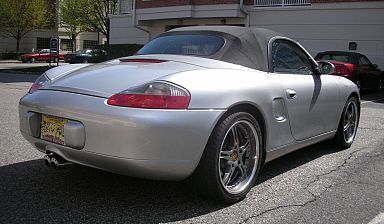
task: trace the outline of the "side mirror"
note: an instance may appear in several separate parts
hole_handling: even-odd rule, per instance
[[[321,75],[329,75],[334,73],[335,72],[335,68],[333,64],[329,62],[325,61],[319,61],[318,64],[318,70]]]

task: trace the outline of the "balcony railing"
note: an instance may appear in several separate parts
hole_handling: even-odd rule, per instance
[[[255,0],[254,2],[254,6],[259,7],[277,7],[294,6],[304,6],[311,5],[311,0]]]

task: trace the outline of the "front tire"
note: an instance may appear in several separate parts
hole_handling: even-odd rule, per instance
[[[36,58],[32,57],[30,60],[31,63],[35,63],[36,62]]]
[[[351,97],[347,101],[342,113],[337,132],[333,140],[335,146],[339,148],[344,149],[349,148],[352,144],[356,136],[357,129],[359,121],[359,112],[358,102],[356,98],[355,97]]]
[[[222,120],[215,128],[208,142],[199,164],[192,177],[195,186],[200,193],[217,200],[228,203],[235,203],[245,198],[247,194],[254,185],[262,165],[263,151],[262,137],[260,127],[256,119],[248,113],[242,112],[237,112],[229,115]]]

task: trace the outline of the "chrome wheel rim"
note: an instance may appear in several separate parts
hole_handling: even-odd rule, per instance
[[[224,188],[228,193],[235,194],[243,192],[252,182],[256,173],[258,163],[260,148],[260,142],[255,128],[252,123],[246,120],[240,120],[233,124],[226,133],[220,149],[219,158],[219,172],[221,183]]]
[[[357,105],[355,101],[350,101],[347,106],[346,109],[344,117],[343,129],[344,131],[344,138],[345,142],[349,144],[349,143],[353,142],[354,139],[356,134],[357,126],[357,118],[358,120],[357,111]]]

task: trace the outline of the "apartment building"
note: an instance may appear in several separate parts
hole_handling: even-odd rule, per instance
[[[384,0],[379,0],[119,0],[119,15],[111,15],[111,44],[144,43],[159,34],[172,28],[195,25],[233,25],[251,27],[261,27],[271,29],[286,35],[300,42],[314,55],[320,51],[331,50],[351,50],[351,43],[356,44],[356,51],[366,54],[374,63],[378,64],[380,68],[384,70]]]

